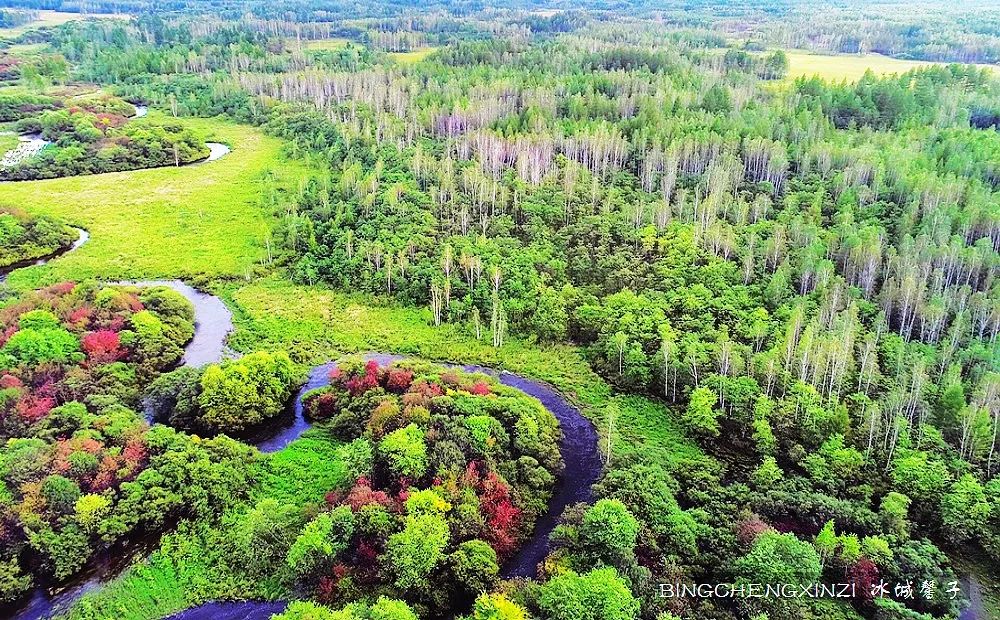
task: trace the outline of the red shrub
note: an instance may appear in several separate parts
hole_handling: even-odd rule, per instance
[[[129,309],[134,313],[140,312],[144,309],[144,305],[135,294],[129,294],[126,299],[127,304]]]
[[[372,544],[366,541],[361,541],[357,548],[357,555],[361,563],[371,565],[375,564],[379,554],[378,549]]]
[[[124,353],[120,347],[120,338],[117,332],[107,330],[86,333],[81,340],[81,345],[90,362],[94,364],[102,364],[120,360]]]
[[[71,324],[85,324],[89,322],[93,315],[93,308],[87,305],[84,305],[72,310],[68,316],[67,322]]]
[[[98,492],[111,488],[117,483],[117,472],[119,468],[118,460],[109,455],[105,455],[100,464],[97,473],[91,486],[91,491]]]
[[[517,532],[520,522],[521,510],[513,505],[508,485],[494,472],[489,472],[479,481],[480,497],[480,508],[486,520],[486,537],[499,555],[504,555],[512,551],[516,544]]]
[[[366,477],[361,477],[350,491],[344,501],[352,510],[356,512],[365,506],[375,504],[385,507],[392,505],[392,499],[383,491],[372,489],[369,481]]]
[[[325,419],[333,416],[337,411],[337,399],[335,394],[328,392],[324,392],[308,399],[305,406],[310,416],[320,419]]]
[[[0,333],[0,346],[3,346],[18,330],[18,325],[11,325]]]
[[[467,389],[468,393],[478,396],[484,396],[488,395],[492,393],[491,388],[489,384],[482,380],[478,380]]]
[[[24,386],[22,382],[19,378],[9,374],[5,374],[0,377],[0,389],[20,388]]]
[[[743,545],[750,545],[762,534],[769,531],[773,531],[773,528],[755,515],[737,524],[735,533],[738,539]]]
[[[26,423],[31,424],[45,417],[56,404],[55,397],[39,396],[32,394],[25,394],[18,402],[16,406],[17,415]]]
[[[147,448],[141,439],[136,438],[128,441],[122,453],[122,455],[131,470],[133,465],[141,467],[146,461],[148,454]]]
[[[379,386],[379,367],[377,361],[371,360],[365,364],[364,374],[352,377],[346,382],[345,386],[352,396],[357,396],[369,390]]]
[[[412,383],[413,377],[413,372],[409,370],[394,368],[390,368],[386,374],[386,390],[401,394],[409,389]]]
[[[444,391],[441,385],[423,380],[419,380],[411,385],[408,395],[415,395],[421,397],[423,401],[443,395]],[[408,400],[404,399],[404,404],[412,404]],[[414,402],[413,404],[420,404],[420,402]]]
[[[71,293],[76,286],[76,283],[72,281],[65,281],[50,286],[45,289],[45,291],[58,296],[63,296]]]
[[[862,600],[868,601],[872,600],[872,585],[879,583],[879,571],[876,565],[869,558],[862,557],[857,562],[847,569],[847,577],[850,583],[854,584],[856,597]]]

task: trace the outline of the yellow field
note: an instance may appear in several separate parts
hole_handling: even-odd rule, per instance
[[[324,39],[304,41],[302,42],[305,49],[317,51],[334,51],[345,47],[350,41],[344,38],[332,38],[328,39]]]
[[[0,184],[0,203],[34,213],[50,214],[89,231],[92,237],[83,247],[43,266],[21,269],[10,275],[9,283],[16,288],[30,288],[52,282],[96,277],[102,279],[132,279],[162,277],[241,276],[266,254],[264,240],[272,225],[271,214],[260,205],[259,196],[269,194],[272,188],[293,186],[305,168],[281,157],[281,142],[249,127],[214,119],[184,119],[185,123],[216,141],[230,145],[233,152],[211,163],[35,181]],[[152,111],[148,118],[155,119],[160,115]]]
[[[801,76],[808,77],[817,76],[832,81],[857,81],[869,70],[878,75],[897,73],[903,73],[911,69],[942,64],[924,61],[900,60],[876,54],[860,55],[823,55],[800,50],[786,50],[789,62],[788,78],[793,79]]]
[[[414,64],[423,60],[439,48],[434,47],[428,47],[406,52],[395,52],[387,54],[389,57],[399,63],[404,64]]]
[[[56,26],[75,20],[90,18],[111,19],[129,19],[130,16],[123,14],[100,14],[92,15],[77,13],[48,10],[43,10],[39,12],[39,17],[35,21],[13,28],[0,28],[0,38],[9,38],[17,36],[26,31],[43,27]]]

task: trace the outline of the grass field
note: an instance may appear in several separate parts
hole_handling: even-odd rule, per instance
[[[0,28],[0,38],[11,38],[19,35],[27,31],[44,27],[48,27],[57,26],[71,21],[89,18],[110,19],[129,19],[130,15],[120,14],[102,14],[90,15],[72,12],[65,12],[50,10],[41,10],[37,19],[26,24],[12,28]]]
[[[922,61],[900,60],[876,54],[860,55],[823,55],[800,50],[786,50],[789,62],[788,79],[817,76],[832,81],[857,81],[869,70],[878,75],[901,73],[917,68],[936,65],[940,63]]]
[[[232,152],[220,160],[206,164],[2,184],[0,203],[32,212],[54,215],[91,232],[91,240],[79,249],[45,266],[19,270],[9,277],[12,287],[29,288],[57,281],[93,277],[108,279],[155,277],[240,276],[264,255],[262,241],[270,227],[270,217],[258,204],[258,197],[267,184],[290,182],[305,169],[281,160],[281,141],[264,136],[257,130],[213,119],[191,119],[184,122],[213,139],[231,145]]]
[[[12,56],[25,57],[34,55],[44,51],[49,47],[47,43],[34,43],[30,44],[18,44],[8,47],[5,51]]]
[[[660,462],[669,470],[678,459],[697,458],[702,454],[696,444],[688,440],[663,404],[642,397],[615,395],[609,385],[594,373],[578,348],[567,345],[538,345],[511,339],[499,350],[485,340],[478,340],[465,327],[447,324],[437,327],[431,325],[429,310],[382,303],[379,299],[350,295],[318,287],[298,286],[276,277],[239,287],[230,287],[220,292],[234,309],[237,329],[230,342],[236,350],[283,349],[291,351],[295,357],[312,364],[352,352],[384,351],[443,361],[457,361],[504,369],[548,382],[576,403],[599,427],[603,426],[607,404],[613,402],[619,408],[613,454],[639,451]]]
[[[317,51],[332,51],[340,49],[346,46],[350,41],[345,38],[331,38],[329,39],[324,39],[304,41],[302,42],[305,49]]]
[[[434,47],[428,47],[406,52],[397,52],[389,53],[388,56],[392,59],[401,64],[414,64],[423,60],[439,48]]]
[[[236,332],[230,342],[238,350],[287,349],[303,364],[313,364],[353,352],[388,351],[436,360],[475,363],[508,370],[548,382],[570,398],[603,431],[606,408],[612,403],[617,411],[612,459],[620,459],[637,452],[671,471],[684,460],[702,458],[700,447],[684,436],[672,414],[661,403],[641,396],[615,395],[609,386],[591,370],[578,348],[566,345],[541,346],[512,339],[499,350],[457,325],[431,326],[427,310],[384,303],[377,299],[346,294],[319,287],[298,286],[276,275],[246,285],[224,284],[217,291],[235,311]],[[208,600],[241,597],[260,599],[288,596],[281,584],[264,581],[247,582],[238,570],[211,560],[221,537],[228,536],[226,526],[197,528],[184,524],[178,534],[166,536],[159,550],[96,593],[81,600],[66,617],[72,620],[93,620],[114,617],[120,620],[153,620]],[[269,457],[253,499],[269,498],[298,503],[318,501],[324,491],[342,480],[344,469],[338,455],[336,440],[317,427]],[[243,511],[223,519],[225,523],[240,521]]]
[[[16,147],[18,143],[18,139],[17,135],[4,133],[5,134],[0,134],[0,157],[10,150]]]

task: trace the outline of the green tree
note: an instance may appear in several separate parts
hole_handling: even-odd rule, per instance
[[[428,454],[423,431],[417,426],[411,423],[407,426],[387,434],[379,443],[379,454],[384,460],[394,475],[414,479],[422,477],[428,468]]]
[[[30,575],[23,572],[16,558],[12,558],[5,560],[0,560],[0,602],[10,603],[16,600],[22,595],[29,590],[32,584],[32,579]]]
[[[475,600],[470,620],[527,620],[528,616],[526,611],[503,594],[499,593],[488,594],[482,593]]]
[[[813,546],[797,538],[791,534],[781,534],[774,532],[766,532],[757,537],[751,550],[745,555],[737,560],[734,566],[737,575],[741,578],[754,583],[811,583],[816,581],[822,572],[820,558]]]
[[[981,483],[971,474],[965,474],[952,484],[941,500],[941,515],[945,531],[953,542],[959,544],[972,541],[987,531],[991,513],[991,506]]]
[[[553,578],[539,587],[538,605],[544,617],[548,620],[633,620],[637,618],[640,610],[640,604],[614,568],[600,568],[581,575],[573,571],[568,571]]]
[[[463,543],[449,556],[449,560],[455,580],[467,593],[474,594],[489,591],[496,582],[500,570],[496,553],[490,545],[482,540],[474,539]]]
[[[328,513],[322,513],[308,523],[288,550],[286,561],[288,565],[297,576],[301,578],[316,576],[331,565],[335,556],[347,548],[354,530],[354,517],[349,507],[341,506]]]
[[[292,362],[286,353],[257,352],[236,360],[229,361],[206,368],[201,378],[201,392],[198,398],[200,410],[199,425],[212,432],[225,431],[229,432],[241,430],[275,416],[283,411],[299,379]]]
[[[395,577],[396,586],[405,590],[425,590],[431,587],[429,579],[432,573],[445,557],[444,552],[449,542],[449,529],[447,523],[442,517],[434,515],[408,516],[403,531],[394,534],[388,539],[386,556]]]
[[[719,413],[715,408],[718,399],[713,391],[705,387],[694,388],[691,393],[689,403],[682,416],[682,421],[691,431],[699,435],[710,437],[718,437],[720,430],[718,419]]]
[[[579,529],[581,546],[586,556],[585,562],[589,565],[598,565],[602,563],[621,569],[633,562],[635,549],[639,532],[639,522],[621,501],[616,499],[601,499],[588,509],[584,515]]]

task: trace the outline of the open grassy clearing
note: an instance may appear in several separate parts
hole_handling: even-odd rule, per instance
[[[302,47],[309,50],[320,51],[332,51],[340,49],[351,43],[347,38],[331,38],[329,39],[323,39],[304,41],[302,43]]]
[[[13,56],[24,57],[35,55],[48,49],[49,47],[47,43],[31,43],[29,44],[20,44],[12,45],[4,50],[8,54]]]
[[[912,69],[943,64],[925,61],[901,60],[877,54],[857,55],[834,55],[816,54],[801,50],[786,50],[789,63],[788,79],[794,79],[798,77],[811,77],[815,75],[831,81],[857,81],[869,70],[878,75],[907,72]]]
[[[11,28],[0,28],[0,38],[12,38],[30,30],[46,27],[54,27],[72,21],[91,18],[100,19],[130,19],[130,16],[125,14],[93,14],[93,15],[71,12],[66,12],[50,10],[40,10],[38,19],[23,25]]]
[[[422,61],[438,49],[437,47],[428,47],[404,52],[397,52],[389,53],[388,56],[395,61],[401,64],[414,64]]]
[[[16,147],[18,143],[18,139],[17,135],[5,133],[0,134],[0,158],[7,152]]]
[[[258,206],[258,197],[272,186],[294,179],[303,169],[299,165],[282,162],[280,140],[267,137],[256,130],[215,119],[189,119],[184,121],[210,138],[230,145],[233,151],[223,159],[206,164],[3,184],[2,203],[28,211],[56,216],[91,232],[91,240],[79,250],[42,267],[23,269],[11,275],[10,284],[18,288],[31,288],[62,280],[162,277],[229,276],[242,275],[264,255],[263,240],[270,226],[270,215]]]
[[[616,426],[613,455],[640,451],[669,467],[679,459],[700,457],[699,447],[685,437],[664,405],[641,396],[615,396],[608,384],[595,374],[577,347],[566,345],[539,345],[511,339],[501,349],[494,348],[486,339],[478,340],[467,327],[447,324],[435,328],[431,323],[429,309],[383,304],[380,300],[346,294],[319,287],[298,286],[276,277],[238,288],[230,287],[222,293],[236,311],[237,330],[230,342],[237,350],[286,349],[299,359],[310,364],[351,352],[384,351],[443,361],[457,361],[499,368],[548,382],[577,404],[599,427],[603,427],[608,403],[615,403],[620,411]]]

